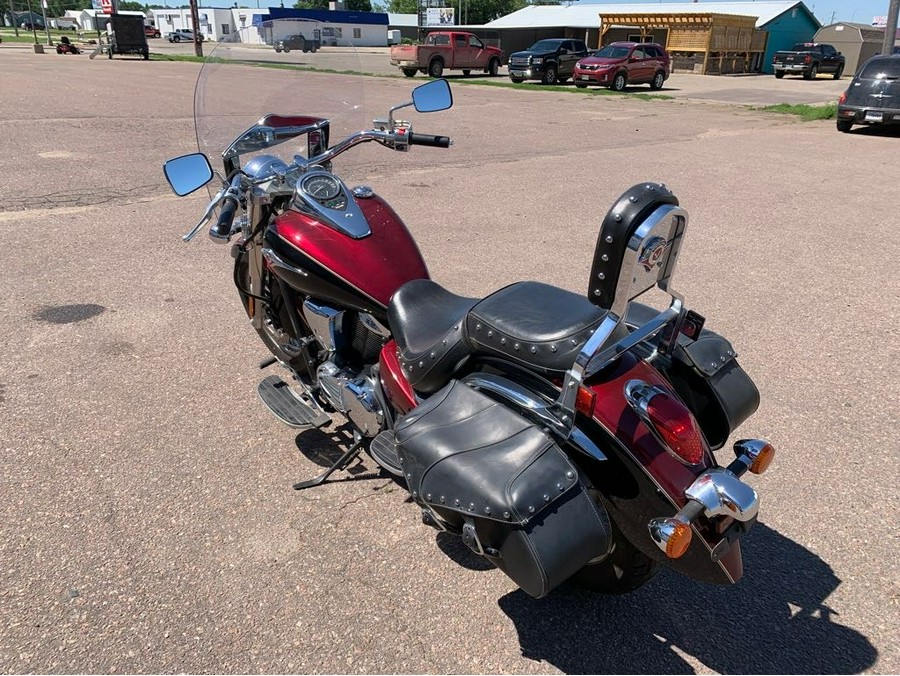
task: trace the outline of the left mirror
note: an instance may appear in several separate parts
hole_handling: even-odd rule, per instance
[[[174,193],[179,196],[185,196],[207,184],[213,178],[213,171],[206,156],[201,153],[194,153],[169,160],[164,165],[164,174]]]
[[[419,86],[414,89],[412,93],[413,102],[416,110],[423,113],[440,111],[452,107],[452,96],[449,84],[446,79],[439,79]]]

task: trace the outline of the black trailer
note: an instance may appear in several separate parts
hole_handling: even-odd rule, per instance
[[[132,15],[124,15],[116,13],[110,15],[108,27],[109,43],[107,50],[108,57],[112,59],[114,54],[134,54],[141,55],[145,61],[149,59],[149,49],[144,24],[143,17]]]

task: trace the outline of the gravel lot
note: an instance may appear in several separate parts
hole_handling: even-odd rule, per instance
[[[610,203],[632,183],[663,180],[692,216],[676,286],[714,329],[731,338],[764,403],[740,434],[770,438],[781,451],[768,474],[751,480],[762,496],[761,520],[744,542],[745,579],[732,588],[712,588],[666,571],[628,597],[597,597],[566,586],[543,601],[530,600],[506,578],[418,522],[417,510],[391,480],[366,478],[295,494],[291,483],[312,476],[334,451],[332,428],[298,434],[276,422],[254,395],[264,348],[242,319],[226,250],[201,238],[190,247],[179,240],[205,206],[202,197],[173,198],[160,173],[163,160],[195,148],[190,99],[198,64],[42,55],[4,43],[0,49],[0,221],[7,234],[2,254],[0,409],[0,672],[610,673],[895,673],[900,671],[897,504],[900,297],[894,262],[900,257],[896,203],[898,134],[865,130],[839,135],[833,121],[808,123],[738,105],[795,91],[833,101],[842,83],[766,78],[672,77],[673,101],[491,88],[454,82],[455,108],[417,120],[417,131],[450,134],[456,143],[450,151],[367,152],[356,169],[406,218],[437,281],[460,294],[484,294],[516,279],[536,279],[579,291],[585,287],[599,223]],[[364,86],[367,116],[383,115],[420,80],[314,74],[309,83]],[[237,113],[254,102],[234,101]]]

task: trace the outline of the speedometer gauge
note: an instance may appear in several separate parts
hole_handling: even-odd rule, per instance
[[[340,183],[333,176],[323,173],[310,175],[304,178],[301,184],[302,189],[312,197],[318,201],[322,202],[333,199],[341,193]]]

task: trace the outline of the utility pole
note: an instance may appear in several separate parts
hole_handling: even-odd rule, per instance
[[[195,51],[195,55],[198,57],[203,57],[203,52],[202,43],[200,40],[200,26],[197,0],[190,0],[190,7],[191,19],[193,26],[193,35]]]
[[[885,55],[892,55],[894,48],[898,19],[898,13],[900,13],[900,0],[890,0],[886,27],[885,28],[885,34],[881,53]]]
[[[15,35],[17,37],[19,37],[18,25],[13,4],[13,0],[10,0],[10,20],[14,29]]]

